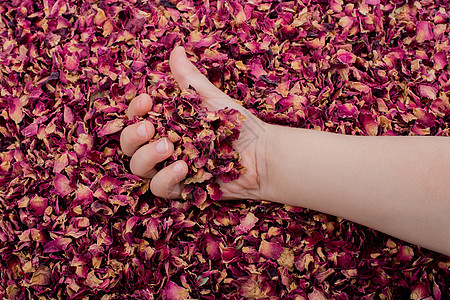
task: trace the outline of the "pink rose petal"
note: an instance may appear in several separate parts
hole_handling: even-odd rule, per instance
[[[340,48],[337,52],[337,56],[339,60],[343,63],[350,65],[352,65],[354,62],[355,64],[356,59],[355,55],[345,50],[341,49]]]
[[[238,234],[246,233],[250,231],[255,225],[259,220],[253,213],[248,213],[238,226],[236,226],[236,229],[235,229]]]
[[[259,249],[259,253],[264,257],[268,259],[270,259],[277,260],[283,251],[282,247],[279,243],[269,242],[265,240],[263,240],[260,245]]]
[[[61,174],[57,173],[55,176],[54,181],[54,185],[56,194],[62,197],[63,197],[69,194],[73,191],[73,189],[70,185],[71,182],[70,181],[67,177]]]
[[[178,285],[172,281],[168,281],[163,291],[163,299],[170,300],[181,300],[188,299],[189,295],[189,291],[185,288]]]
[[[437,88],[429,85],[421,84],[419,87],[419,91],[421,96],[424,97],[434,100],[437,96],[438,90]]]
[[[445,68],[445,67],[448,63],[447,54],[445,53],[447,52],[441,51],[435,54],[433,58],[434,64],[434,68],[437,70],[441,70]]]
[[[433,39],[433,35],[430,22],[425,21],[419,21],[417,24],[416,37],[416,41],[419,43],[421,43],[425,41]]]

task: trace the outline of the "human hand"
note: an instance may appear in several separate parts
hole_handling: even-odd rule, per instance
[[[181,89],[185,89],[192,85],[200,96],[204,105],[210,110],[217,110],[228,107],[236,109],[247,118],[242,126],[239,139],[232,144],[241,156],[241,162],[246,168],[245,172],[236,180],[226,183],[217,180],[223,193],[222,199],[263,199],[267,188],[266,151],[266,142],[268,125],[257,118],[247,110],[217,88],[189,61],[183,47],[177,47],[171,53],[169,62],[172,74]],[[151,178],[150,189],[154,195],[166,198],[177,198],[181,196],[182,186],[181,181],[185,178],[188,171],[188,165],[181,160],[175,162],[159,171],[155,170],[155,165],[171,156],[174,150],[174,146],[168,138],[162,138],[154,142],[146,143],[155,135],[155,127],[148,121],[143,121],[126,127],[123,131],[120,138],[121,147],[124,154],[131,156],[130,169],[134,174],[143,178]],[[137,116],[145,116],[151,109],[153,104],[150,95],[142,94],[132,100],[127,111],[128,119]]]

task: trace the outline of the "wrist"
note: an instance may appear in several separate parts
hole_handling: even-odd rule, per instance
[[[261,180],[264,181],[261,199],[295,206],[303,206],[308,203],[306,198],[311,198],[309,184],[313,184],[314,182],[307,183],[310,178],[306,177],[305,164],[311,168],[314,164],[310,156],[310,143],[314,144],[317,142],[316,131],[297,128],[286,127],[277,125],[268,125],[267,131],[265,150],[265,160],[266,170],[265,177]]]
[[[282,165],[282,160],[284,157],[283,153],[279,153],[279,149],[276,149],[276,145],[280,143],[282,139],[282,131],[283,127],[269,124],[265,124],[264,136],[260,147],[261,157],[258,164],[260,190],[260,199],[263,200],[275,202],[279,202],[281,197],[280,188],[282,188],[279,183],[277,176],[274,174],[279,174],[278,168]]]

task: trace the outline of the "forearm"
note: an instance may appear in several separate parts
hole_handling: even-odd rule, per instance
[[[273,201],[309,208],[348,219],[413,243],[450,255],[450,139],[443,137],[372,137],[348,136],[315,131],[274,126],[269,130],[268,156],[273,158],[268,160],[268,170],[270,186],[266,197]]]

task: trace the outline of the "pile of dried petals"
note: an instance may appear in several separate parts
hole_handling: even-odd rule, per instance
[[[119,148],[118,136],[126,121],[125,112],[130,99],[143,92],[159,98],[161,105],[173,105],[174,101],[164,90],[173,84],[168,63],[169,51],[177,44],[183,45],[194,62],[213,83],[265,121],[286,125],[356,135],[450,135],[450,63],[450,3],[444,0],[301,0],[297,1],[237,0],[182,1],[124,0],[87,1],[49,0],[10,0],[0,4],[0,297],[7,299],[186,299],[191,298],[214,299],[379,299],[409,298],[416,299],[443,299],[450,293],[449,258],[338,218],[303,209],[258,202],[213,202],[203,209],[152,196],[145,181],[127,172],[128,163]],[[156,111],[154,122],[163,122],[163,111]]]
[[[239,138],[239,130],[245,118],[238,110],[225,108],[215,111],[209,111],[201,105],[201,99],[191,88],[174,97],[171,101],[154,98],[155,104],[148,119],[155,124],[156,131],[155,140],[166,136],[175,146],[174,154],[164,162],[157,165],[157,169],[167,166],[177,160],[183,160],[189,165],[188,174],[183,183],[184,187],[182,193],[183,199],[191,198],[193,204],[203,209],[212,202],[206,200],[220,200],[222,195],[219,185],[215,180],[219,179],[224,183],[236,180],[245,169],[240,162],[240,154],[233,149],[232,142]],[[171,89],[166,86],[166,90]]]

